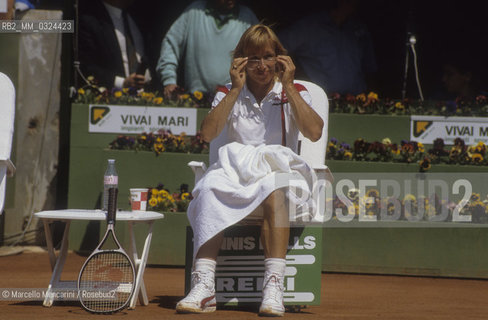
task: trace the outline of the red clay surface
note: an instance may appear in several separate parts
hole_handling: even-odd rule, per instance
[[[322,274],[322,302],[320,306],[311,306],[298,313],[286,313],[285,319],[488,319],[488,280],[473,280],[384,276],[340,274]],[[145,282],[150,302],[148,306],[137,306],[135,310],[128,310],[107,316],[90,314],[82,309],[78,302],[55,302],[54,306],[49,308],[43,307],[41,301],[0,301],[0,319],[100,319],[104,318],[125,319],[257,319],[256,309],[220,310],[212,314],[198,315],[177,315],[174,310],[175,303],[182,297],[184,289],[184,268],[147,267],[145,274]],[[0,292],[7,288],[47,288],[50,279],[51,271],[47,253],[24,253],[13,256],[0,257]],[[86,257],[70,252],[63,273],[62,280],[73,280],[77,278],[79,270]]]

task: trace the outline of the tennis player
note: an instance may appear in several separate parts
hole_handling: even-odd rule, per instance
[[[219,161],[210,167],[196,185],[192,193],[194,197],[188,209],[188,215],[194,234],[194,255],[191,292],[177,304],[176,311],[180,313],[205,313],[216,311],[215,286],[214,282],[217,255],[223,239],[223,230],[252,214],[262,214],[261,241],[264,249],[265,269],[263,288],[263,298],[259,311],[262,316],[283,316],[285,311],[283,303],[285,260],[289,237],[289,221],[288,210],[291,197],[288,187],[279,183],[277,177],[289,175],[290,180],[299,176],[307,182],[304,191],[310,193],[316,177],[314,171],[296,154],[299,131],[312,141],[317,141],[322,134],[323,120],[311,107],[311,96],[303,86],[294,83],[295,66],[275,34],[269,27],[259,24],[251,27],[243,34],[233,53],[233,60],[230,70],[231,82],[217,91],[211,110],[202,123],[201,130],[202,138],[208,142],[218,136],[227,125],[227,144],[219,149]],[[296,206],[308,208],[312,199],[295,199]]]

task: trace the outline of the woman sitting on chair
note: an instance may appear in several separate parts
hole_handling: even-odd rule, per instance
[[[310,196],[316,176],[312,169],[296,154],[299,131],[312,141],[317,141],[322,134],[323,120],[311,107],[311,97],[304,87],[294,83],[295,66],[275,34],[268,26],[258,24],[251,27],[243,34],[233,54],[233,61],[230,71],[231,83],[218,90],[212,105],[212,109],[202,123],[201,132],[204,140],[211,141],[227,127],[226,136],[227,144],[219,149],[219,160],[208,169],[203,177],[196,184],[188,211],[188,215],[194,234],[194,259],[192,277],[192,288],[189,294],[177,304],[176,309],[178,313],[202,313],[215,311],[216,305],[214,282],[217,255],[223,239],[223,230],[252,214],[262,213],[261,242],[264,248],[265,268],[263,287],[263,298],[259,313],[265,316],[283,316],[285,311],[283,303],[285,261],[289,238],[289,205],[296,205],[308,214],[310,210],[310,200],[291,196],[288,188],[290,179],[301,179],[307,181],[301,190]]]

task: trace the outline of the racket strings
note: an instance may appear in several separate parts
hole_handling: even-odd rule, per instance
[[[130,298],[134,284],[134,275],[132,265],[127,256],[119,252],[102,252],[93,256],[86,264],[80,277],[79,288],[80,300],[88,310],[99,312],[109,312],[117,310],[125,306]]]

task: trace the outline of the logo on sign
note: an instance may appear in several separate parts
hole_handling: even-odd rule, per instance
[[[425,121],[415,120],[413,126],[414,124],[414,131],[413,133],[414,137],[418,137],[428,129],[433,123],[433,121]]]
[[[109,107],[101,106],[95,106],[91,108],[90,119],[91,124],[94,125],[95,125],[99,122],[110,112],[110,108]]]

